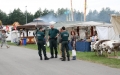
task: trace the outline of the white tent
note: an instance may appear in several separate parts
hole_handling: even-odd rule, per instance
[[[116,15],[115,14],[111,15],[111,22],[115,31],[115,33],[120,35],[120,15]]]
[[[96,26],[96,30],[98,34],[99,39],[102,40],[106,39],[113,40],[120,40],[119,35],[115,34],[114,30],[112,26],[105,26],[107,27],[100,26]]]

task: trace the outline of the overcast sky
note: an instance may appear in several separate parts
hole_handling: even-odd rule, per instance
[[[27,11],[28,11],[34,14],[40,7],[42,10],[46,8],[49,9],[54,9],[55,11],[59,8],[69,8],[70,10],[70,0],[0,0],[0,9],[8,14],[11,10],[12,11],[16,8],[20,8],[23,13],[26,9],[25,5],[26,7],[27,5]],[[87,0],[87,12],[90,10],[95,10],[95,9],[99,11],[103,8],[109,7],[113,10],[120,11],[120,0]],[[73,9],[75,9],[83,12],[84,10],[84,0],[73,0]]]

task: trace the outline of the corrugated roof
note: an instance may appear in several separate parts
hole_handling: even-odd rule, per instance
[[[54,24],[54,26],[55,28],[64,26],[67,27],[72,27],[77,24],[81,22],[79,21],[68,21],[66,22],[58,22]]]
[[[77,21],[68,21],[66,22],[59,22],[55,24],[54,25],[55,28],[59,28],[63,26],[68,27],[82,26],[112,26],[112,24],[100,22],[90,21],[85,22]]]

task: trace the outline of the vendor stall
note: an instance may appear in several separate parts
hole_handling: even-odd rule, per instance
[[[75,36],[79,36],[79,38],[77,38],[76,49],[78,51],[86,51],[88,50],[89,52],[90,48],[90,43],[93,42],[94,42],[99,39],[100,40],[106,40],[104,39],[113,40],[119,40],[119,38],[120,40],[119,35],[116,35],[113,28],[112,24],[101,22],[87,21],[89,22],[72,22],[66,23],[62,22],[64,23],[59,23],[55,24],[56,29],[57,28],[61,28],[59,27],[65,26],[67,30],[69,33],[69,35],[71,31],[74,31],[78,34]],[[72,50],[70,43],[69,46],[70,50]],[[84,47],[86,48],[83,48]]]
[[[18,26],[17,25],[17,29],[20,33],[21,42],[27,41],[26,42],[27,44],[31,44],[36,43],[36,40],[34,35],[33,35],[37,28],[42,27],[45,29],[47,29],[47,28],[50,24],[45,22],[41,20],[37,20],[37,22],[35,19],[34,21],[24,25]],[[25,39],[26,39],[26,40],[25,41]]]

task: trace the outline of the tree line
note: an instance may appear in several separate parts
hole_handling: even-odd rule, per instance
[[[58,8],[58,10],[56,12],[53,10],[44,9],[42,12],[41,8],[39,9],[33,14],[27,11],[26,12],[22,12],[18,7],[18,9],[14,9],[13,11],[8,14],[7,14],[1,10],[0,11],[0,20],[1,20],[3,25],[10,25],[14,23],[14,22],[18,22],[22,25],[26,23],[26,13],[27,15],[27,23],[31,22],[32,20],[33,22],[33,19],[40,17],[47,22],[52,21],[60,22],[61,21],[67,21],[71,19],[70,16],[70,10],[63,8]],[[96,11],[98,10],[92,10],[94,11],[91,10],[89,11],[86,17],[86,21],[98,21],[110,23],[110,16],[111,18],[110,14],[118,14],[120,13],[114,10],[109,9],[111,8],[102,8],[100,12]],[[74,21],[82,21],[84,20],[84,16],[83,18],[84,15],[83,12],[77,11],[75,9],[73,13],[74,17]]]

